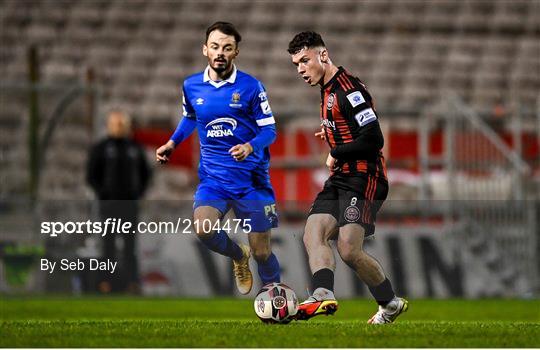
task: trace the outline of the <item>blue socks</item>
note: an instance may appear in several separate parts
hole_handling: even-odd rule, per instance
[[[230,239],[228,235],[223,231],[218,231],[210,239],[199,239],[207,248],[215,252],[233,259],[238,260],[243,257],[243,253],[239,245]],[[265,262],[259,263],[258,261],[258,273],[263,285],[274,282],[280,282],[280,266],[276,256],[272,253]]]
[[[235,260],[239,260],[243,257],[243,253],[239,245],[230,239],[228,235],[223,231],[220,230],[214,234],[211,238],[207,239],[203,239],[199,238],[202,243],[209,249],[215,252],[220,254],[231,258]]]
[[[274,282],[280,282],[280,266],[276,256],[272,253],[264,263],[258,263],[258,273],[260,277],[261,281],[263,285]]]

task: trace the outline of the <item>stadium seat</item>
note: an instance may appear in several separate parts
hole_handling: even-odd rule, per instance
[[[314,29],[322,33],[336,63],[345,67],[364,81],[376,99],[380,110],[416,108],[436,103],[449,92],[457,92],[479,110],[489,110],[500,101],[499,83],[508,88],[508,100],[530,110],[536,109],[540,84],[539,65],[540,47],[538,39],[540,4],[529,0],[499,1],[468,0],[408,1],[375,0],[330,2],[320,0],[308,2],[262,1],[209,2],[183,1],[116,1],[55,2],[51,1],[0,1],[2,78],[8,82],[20,82],[27,78],[27,51],[29,42],[39,44],[43,83],[68,84],[84,79],[86,67],[94,67],[97,82],[102,90],[101,102],[103,106],[123,106],[132,111],[137,122],[147,126],[169,124],[171,129],[176,124],[182,79],[205,66],[201,53],[205,28],[214,20],[228,20],[237,24],[244,38],[237,63],[240,68],[250,72],[263,81],[268,91],[276,117],[288,122],[298,116],[318,115],[317,91],[303,87],[292,66],[286,48],[294,33],[301,30]],[[73,107],[73,114],[81,108]]]

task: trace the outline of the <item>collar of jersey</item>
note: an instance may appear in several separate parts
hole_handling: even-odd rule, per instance
[[[235,83],[236,78],[237,74],[237,69],[235,65],[233,65],[233,70],[229,78],[228,79],[216,82],[210,79],[209,75],[209,71],[210,67],[208,65],[206,68],[204,72],[203,78],[203,82],[207,82],[214,86],[214,87],[218,88],[226,84],[227,83],[231,83],[231,84]]]
[[[340,74],[344,72],[345,70],[341,65],[340,67],[339,65],[338,70],[330,80],[322,87],[321,86],[321,90],[324,90],[331,86],[336,80]]]

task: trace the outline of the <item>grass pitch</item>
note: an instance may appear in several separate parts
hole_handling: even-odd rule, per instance
[[[51,298],[10,298],[0,295],[0,347],[334,347],[521,347],[540,347],[540,300],[410,300],[409,311],[401,316],[395,324],[379,326],[366,325],[366,320],[376,311],[376,305],[370,300],[340,300],[340,308],[334,317],[318,317],[306,322],[293,322],[288,325],[265,325],[255,317],[251,300],[241,299],[158,299],[117,297]]]

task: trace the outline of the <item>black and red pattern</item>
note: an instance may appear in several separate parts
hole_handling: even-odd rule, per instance
[[[321,90],[321,121],[324,127],[327,142],[333,151],[343,145],[350,144],[363,138],[366,140],[361,152],[357,152],[354,156],[348,156],[344,159],[337,158],[337,172],[352,175],[362,173],[387,180],[385,161],[381,151],[383,142],[382,135],[378,121],[376,120],[366,125],[360,125],[354,116],[365,110],[371,109],[376,114],[373,100],[362,81],[348,73],[344,68],[340,67],[335,75]],[[362,98],[360,103],[354,105],[346,98],[355,92],[360,93]],[[377,146],[380,141],[380,147]]]
[[[375,223],[377,214],[387,197],[388,193],[388,183],[384,179],[369,175],[363,174],[358,176],[354,176],[339,174],[335,174],[326,181],[322,190],[317,196],[308,215],[324,213],[332,215],[336,220],[339,227],[352,223],[357,223],[364,227],[366,237],[372,235],[375,231]]]

